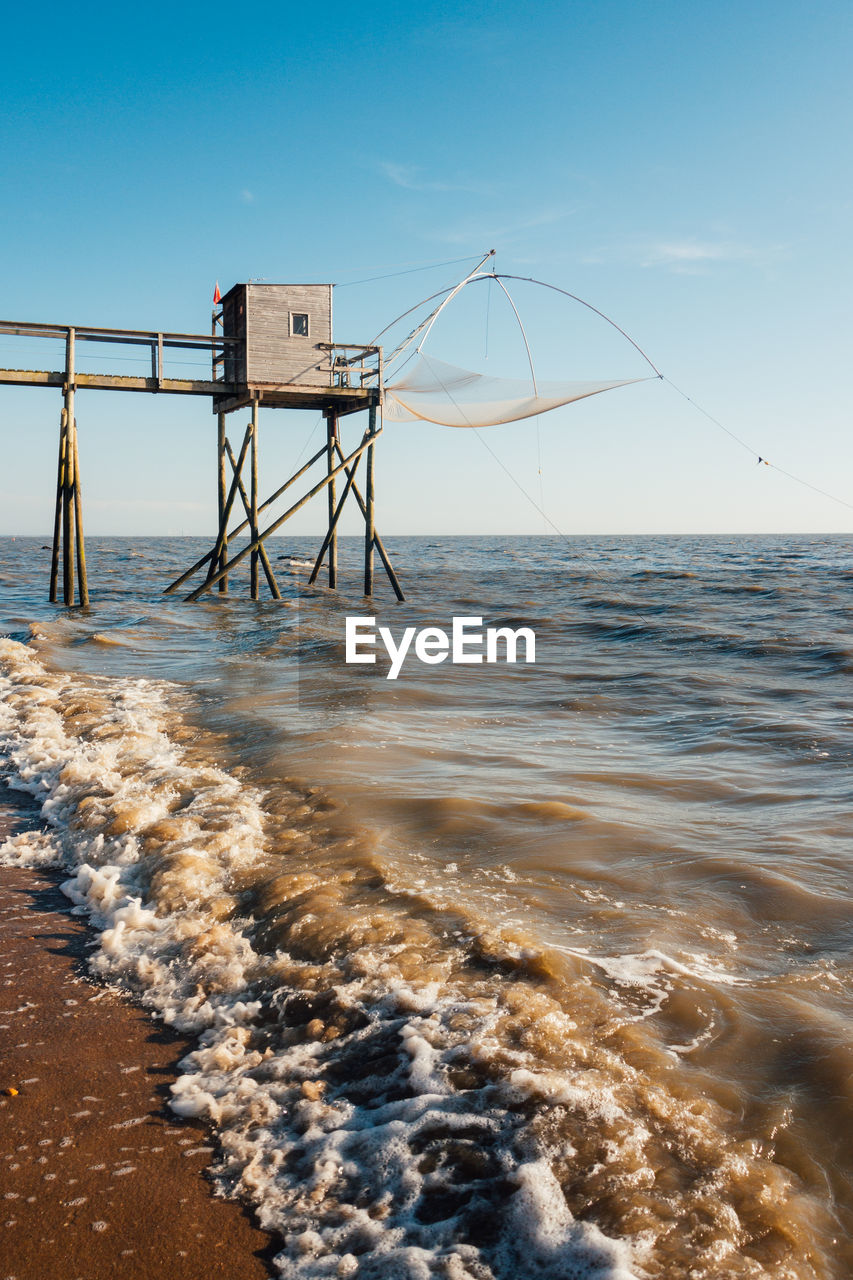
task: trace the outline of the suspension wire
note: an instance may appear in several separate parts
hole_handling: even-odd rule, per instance
[[[347,281],[337,284],[336,288],[343,288],[407,275],[429,270],[442,268],[447,266],[470,262],[475,260],[476,255],[469,255],[463,258],[438,262],[432,262],[422,265],[410,267],[406,269],[352,281]]]
[[[542,517],[544,523],[548,526],[566,543],[571,546],[571,539],[550,517],[544,507],[544,499],[541,492],[541,453],[539,458],[540,464],[540,502],[536,501],[482,435],[480,429],[473,424],[437,371],[433,370],[434,374],[448,397],[480,442],[527,501]],[[573,554],[601,581],[606,584],[615,597],[626,609],[632,615],[649,628],[654,626],[650,619],[640,612],[632,602],[614,588],[613,579],[599,570],[594,561],[582,554],[576,547],[572,546]],[[678,392],[708,418],[733,438],[739,444],[762,462],[790,478],[825,496],[833,498],[834,496],[823,491],[774,465],[756,453],[743,441],[719,422],[683,393]],[[834,500],[849,508],[853,505],[842,499],[834,498]],[[652,633],[649,638],[660,641],[661,637]],[[662,374],[658,374],[662,381],[668,381]],[[537,430],[539,426],[539,415],[537,415]]]
[[[716,418],[678,387],[667,377],[662,375],[662,380],[709,421],[725,433],[756,460],[757,465],[764,465],[793,481],[832,501],[853,511],[853,503],[816,486],[803,478],[784,469],[773,463]]]
[[[575,301],[597,315],[624,337],[641,356],[653,371],[657,378],[666,383],[679,395],[714,425],[726,434],[756,460],[757,465],[765,465],[788,479],[837,504],[853,511],[853,503],[815,485],[800,476],[785,469],[772,462],[715,417],[684,392],[662,373],[643,349],[626,331],[601,310],[577,295],[550,283],[531,277],[525,277],[508,273],[498,273],[494,270],[490,272],[473,272],[462,284],[440,291],[403,314],[408,315],[426,303],[445,294],[453,294],[466,284],[473,283],[477,280],[488,279],[491,287],[491,279],[496,280],[508,298],[520,326],[521,322],[514,304],[507,291],[501,283],[501,279],[511,279],[547,288]],[[438,313],[451,298],[446,297],[444,301],[427,320],[434,323]],[[522,330],[532,371],[532,359],[522,325]],[[445,386],[445,391],[461,413],[463,413]],[[413,333],[418,333],[425,324],[421,324]]]
[[[300,452],[293,465],[295,471],[298,467],[301,460],[307,451],[309,445],[318,427],[323,420],[323,416],[319,415],[311,428]]]
[[[619,332],[638,352],[652,369],[658,378],[663,378],[663,375],[643,349],[614,321],[608,316],[590,303],[566,290],[552,284],[530,277],[525,277],[501,272],[502,279],[511,279],[534,284],[553,290],[577,302],[597,315]]]
[[[567,534],[552,520],[543,507],[531,496],[481,434],[479,428],[473,426],[474,433],[493,458],[534,509],[538,511],[544,521],[567,545],[572,546],[572,551],[577,557],[596,577],[610,588],[614,596],[633,615],[650,628],[654,624],[638,610],[636,606],[614,588],[612,578],[599,570],[594,561],[585,556],[572,545],[571,537]]]
[[[544,491],[542,461],[541,438],[541,415],[536,415],[536,429],[537,463],[540,505],[544,510]]]
[[[571,545],[570,538],[548,515],[543,506],[537,503],[480,433],[480,429],[470,422],[463,408],[458,403],[439,375],[435,374],[443,389],[475,435],[501,468],[530,504],[538,511],[545,521],[564,542]],[[593,561],[573,547],[572,549],[577,558],[591,570],[593,574],[608,586],[615,596],[632,615],[649,627],[653,626],[652,622],[637,610],[635,605],[613,588],[613,579],[599,570]]]
[[[485,332],[484,355],[485,360],[488,360],[490,310],[492,291],[492,284],[490,280],[487,293],[485,323]]]
[[[534,396],[538,396],[538,389],[532,355],[526,333],[518,311],[514,302],[509,292],[503,284],[501,278],[496,276],[497,283],[506,297],[513,311],[521,333],[527,355],[530,370]]]

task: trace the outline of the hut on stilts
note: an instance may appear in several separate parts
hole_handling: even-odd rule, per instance
[[[237,283],[221,299],[217,287],[210,334],[188,334],[0,321],[0,335],[59,340],[65,345],[63,369],[0,368],[0,385],[61,387],[62,399],[49,596],[68,605],[89,603],[75,396],[79,390],[115,390],[210,397],[217,424],[217,532],[211,548],[164,590],[171,594],[190,586],[185,598],[192,602],[213,591],[224,596],[239,565],[248,559],[250,598],[259,600],[263,581],[274,600],[282,597],[265,543],[294,515],[326,490],[326,529],[308,581],[316,582],[324,566],[330,588],[338,586],[338,531],[345,504],[354,499],[364,520],[363,592],[369,598],[375,591],[374,561],[377,554],[398,601],[405,597],[375,521],[375,450],[385,424],[416,420],[456,427],[480,427],[535,416],[564,404],[642,379],[542,383],[537,377],[525,329],[505,282],[522,278],[483,269],[495,253],[491,250],[465,278],[409,309],[368,344],[339,344],[332,338],[332,284]],[[440,314],[464,288],[482,280],[495,281],[509,302],[523,338],[530,377],[518,380],[485,376],[426,356],[423,347]],[[259,421],[261,408],[320,411],[327,427],[321,448],[263,501],[259,489]],[[150,372],[123,374],[80,371],[77,355],[81,343],[121,345],[150,351]],[[211,358],[210,377],[193,379],[175,375],[173,353],[198,352]],[[430,304],[435,304],[386,358],[380,341],[392,327]],[[322,474],[267,525],[260,517],[319,465]],[[357,445],[346,453],[341,440],[340,423],[358,412],[367,412],[366,426]],[[660,373],[632,339],[588,302],[543,281],[530,280],[586,306],[628,339],[659,378]],[[230,413],[250,409],[251,418],[236,449],[226,431]],[[363,489],[356,478],[363,458]],[[247,537],[238,551],[233,548],[239,535]]]

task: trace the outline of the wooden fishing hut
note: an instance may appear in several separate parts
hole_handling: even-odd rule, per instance
[[[375,524],[374,488],[375,445],[382,428],[376,424],[383,397],[382,348],[374,345],[334,343],[332,327],[332,284],[275,284],[251,282],[234,285],[214,307],[211,335],[0,322],[0,334],[64,340],[65,366],[59,370],[0,369],[0,384],[61,387],[63,396],[49,598],[56,602],[61,561],[64,604],[75,604],[75,566],[80,603],[89,604],[84,542],[75,395],[81,388],[209,396],[217,419],[218,532],[212,549],[165,590],[174,593],[199,571],[205,576],[186,598],[192,601],[214,588],[227,593],[230,573],[248,557],[251,599],[259,599],[261,570],[274,599],[281,596],[264,542],[324,488],[327,494],[327,528],[309,580],[314,583],[325,561],[330,588],[337,586],[337,530],[343,507],[352,493],[365,521],[364,595],[371,596],[374,588],[374,550],[379,554],[398,600],[404,596]],[[323,414],[327,438],[319,450],[264,501],[259,501],[259,417],[261,408],[312,410]],[[150,348],[151,373],[123,375],[79,371],[77,353],[82,342]],[[325,464],[320,479],[265,528],[260,527],[260,515],[318,463]],[[210,378],[170,377],[169,356],[174,350],[210,352]],[[367,427],[358,446],[345,455],[340,438],[340,420],[366,409]],[[225,430],[229,414],[248,408],[252,414],[236,456]],[[244,512],[243,521],[229,531],[233,509],[238,498]],[[366,458],[364,493],[354,478],[363,454]],[[248,533],[248,543],[233,555],[230,549],[236,535]],[[243,476],[248,463],[248,488]]]

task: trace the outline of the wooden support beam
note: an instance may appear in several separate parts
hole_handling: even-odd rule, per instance
[[[374,542],[398,600],[402,602],[405,598],[382,540],[378,533],[374,531]],[[352,490],[362,514],[366,518],[366,505],[357,484],[353,481]],[[343,460],[343,455],[338,445],[336,451],[339,457]],[[349,479],[350,473],[349,468],[345,467],[345,472]]]
[[[227,526],[234,500],[236,496],[239,479],[252,435],[251,424],[246,430],[238,461],[234,473],[226,501],[216,543],[210,559],[207,579],[208,583],[212,581],[214,572],[221,558],[224,544],[227,537]]]
[[[357,458],[348,477],[340,500],[330,519],[329,526],[308,581],[310,586],[315,582],[324,557],[328,548],[332,545],[336,538],[336,527],[354,480],[354,476],[361,459]],[[330,587],[334,586],[330,574]],[[331,483],[328,490],[331,491]]]
[[[258,552],[272,596],[277,600],[282,599],[264,544],[260,543]],[[233,471],[237,477],[239,493],[247,516],[251,520],[251,503],[241,479],[237,471],[237,465],[230,444],[226,439],[227,455]]]
[[[374,503],[374,482],[375,454],[373,439],[376,433],[376,405],[370,405],[368,431],[371,441],[367,451],[366,470],[365,552],[364,573],[364,596],[373,596],[373,559],[375,536]]]
[[[64,489],[64,475],[66,444],[66,436],[65,427],[66,411],[63,407],[61,412],[56,490],[55,509],[49,593],[49,599],[51,603],[57,603],[58,587],[58,575],[61,539],[62,497]]]
[[[258,535],[257,544],[263,542],[285,522],[328,484],[330,479],[356,460],[369,445],[369,438],[365,437],[362,442],[332,473],[325,476],[296,503],[266,529]],[[230,571],[257,547],[255,543],[250,543],[228,562],[225,568],[204,582],[199,587],[186,597],[186,601],[194,601],[216,583],[225,571]],[[381,428],[373,438],[381,432]],[[321,453],[326,452],[324,447]]]
[[[258,508],[259,514],[277,500],[294,483],[322,457],[327,453],[325,443],[320,450],[264,502]],[[164,590],[164,594],[172,593],[182,585],[195,573],[212,559],[214,552],[210,551],[203,556],[177,579]],[[250,521],[247,517],[232,533],[230,537],[235,537],[250,525]],[[218,582],[227,577],[226,564],[224,560],[219,567],[226,572],[218,577]]]
[[[63,603],[69,606],[74,604],[74,562],[72,512],[74,493],[73,466],[73,440],[75,377],[75,330],[69,327],[66,340],[66,361],[64,394],[65,402],[65,419],[64,428],[66,437],[64,478],[62,502]]]
[[[218,430],[218,472],[217,476],[218,494],[218,515],[219,527],[221,530],[226,498],[226,457],[225,453],[226,443],[226,417],[225,413],[219,413],[217,418]],[[222,568],[227,558],[227,550],[228,544],[226,531],[223,548],[219,565],[217,567]],[[228,590],[228,580],[227,575],[219,581],[219,592],[225,594]]]
[[[336,510],[336,492],[334,479],[330,479],[327,491],[328,499],[328,527],[330,535],[324,541],[324,549],[328,548],[329,561],[328,566],[329,587],[335,590],[337,575],[337,535],[335,527],[337,522],[335,514]],[[335,466],[334,455],[334,444],[337,437],[338,423],[337,415],[332,411],[327,411],[327,470],[330,474]],[[311,579],[312,583],[316,574]]]
[[[254,400],[252,405],[251,444],[251,494],[250,521],[250,536],[253,544],[257,544],[258,532],[258,440],[259,408],[258,401]],[[258,552],[256,548],[251,554],[250,561],[250,591],[252,600],[256,602],[259,598]]]
[[[78,447],[77,426],[75,418],[72,425],[73,449],[72,457],[74,484],[74,500],[77,570],[80,604],[84,607],[89,607],[89,598],[82,514],[82,503]]]

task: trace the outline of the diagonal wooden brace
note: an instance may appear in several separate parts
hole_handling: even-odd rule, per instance
[[[383,543],[378,533],[374,530],[374,544],[381,558],[390,582],[398,600],[402,602],[405,598]],[[367,506],[353,477],[352,479],[352,489],[363,516],[367,519]],[[340,446],[336,444],[336,450],[339,456],[343,461],[343,456]],[[350,469],[344,464],[345,473],[350,480]]]
[[[349,493],[354,481],[354,476],[360,461],[360,456],[355,462],[349,475],[341,497],[335,509],[325,537],[308,580],[309,585],[313,584],[317,577],[324,557],[334,537],[337,524]],[[328,491],[332,492],[331,484]]]
[[[230,561],[185,598],[189,602],[195,601],[228,572],[255,550],[291,516],[324,488],[330,481],[358,458],[381,433],[381,429],[364,438],[359,446],[337,467],[328,472],[313,488],[246,546]],[[321,453],[327,453],[325,445]]]
[[[245,459],[246,453],[252,437],[252,429],[251,424],[246,430],[238,462],[233,465],[234,473],[224,509],[215,546],[211,554],[207,580],[211,579],[215,567],[219,562],[226,544],[227,526],[240,481],[240,475]]]
[[[225,450],[238,485],[238,490],[247,516],[251,521],[251,503],[241,479],[238,466],[229,442],[225,439]],[[282,598],[271,566],[265,548],[261,545],[259,549],[259,557],[273,598],[277,600]]]
[[[325,444],[320,450],[263,503],[258,508],[259,513],[264,510],[277,500],[284,492],[322,457],[328,452]],[[164,590],[164,594],[172,593],[181,586],[200,569],[212,559],[214,552],[210,551],[200,558],[197,562],[181,575]],[[249,526],[250,522],[247,518],[230,534],[233,539]]]

